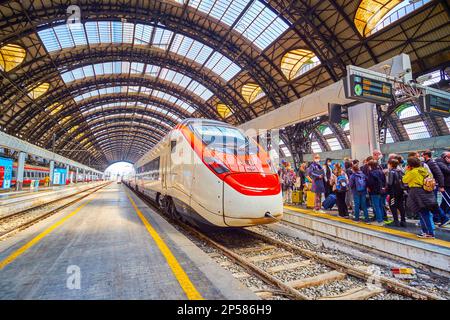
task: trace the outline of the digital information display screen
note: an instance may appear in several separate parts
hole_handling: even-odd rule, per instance
[[[391,102],[393,94],[392,83],[371,79],[367,77],[353,74],[350,74],[350,80],[349,87],[346,91],[346,97],[358,101],[375,103],[376,104],[385,104]]]
[[[432,94],[425,94],[424,99],[424,108],[425,112],[431,113],[438,116],[446,117],[450,116],[450,99]]]

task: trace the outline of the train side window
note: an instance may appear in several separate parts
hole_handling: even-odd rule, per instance
[[[172,140],[174,141],[171,141],[171,153],[175,153],[176,149],[176,140]]]

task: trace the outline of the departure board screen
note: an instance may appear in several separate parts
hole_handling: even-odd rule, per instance
[[[392,92],[392,84],[388,82],[385,82],[368,78],[368,77],[352,74],[350,77],[350,87],[346,91],[347,98],[357,100],[355,101],[370,102],[377,104],[385,104],[391,102],[393,93]]]
[[[432,94],[426,94],[424,98],[425,107],[424,109],[425,111],[439,116],[446,117],[450,116],[450,99]]]

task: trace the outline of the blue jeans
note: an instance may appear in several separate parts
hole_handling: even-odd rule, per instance
[[[425,209],[419,212],[420,216],[420,223],[423,234],[424,233],[434,236],[434,225],[432,217],[432,215],[429,210]]]
[[[433,221],[436,223],[445,223],[448,219],[445,213],[444,209],[442,208],[444,203],[446,206],[445,199],[444,197],[442,200],[441,207],[437,207],[433,210],[432,215],[433,213]],[[434,191],[435,198],[437,199],[438,188],[437,190],[437,187]],[[443,197],[446,196],[444,192],[442,195]],[[447,201],[449,201],[448,198]]]
[[[382,208],[381,209],[382,203],[382,199],[380,194],[375,194],[377,195],[370,195],[371,200],[375,216],[377,222],[383,222],[383,217],[384,219]]]
[[[357,191],[353,191],[354,208],[355,218],[356,220],[360,220],[359,219],[360,210],[362,210],[364,214],[365,219],[367,220],[369,219],[367,207],[366,202],[366,191],[360,191],[362,192]]]
[[[445,188],[445,192],[443,193],[442,194],[443,199],[442,200],[440,207],[442,211],[445,215],[450,214],[450,206],[449,208],[450,200],[450,187],[446,186]]]

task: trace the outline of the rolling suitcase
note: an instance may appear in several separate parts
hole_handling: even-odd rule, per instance
[[[334,194],[330,194],[322,203],[323,208],[327,210],[330,210],[336,203],[336,195]]]
[[[296,190],[292,192],[292,202],[295,204],[299,204],[303,203],[303,192],[299,190]]]
[[[307,191],[307,197],[306,206],[309,208],[314,208],[315,202],[315,193],[311,191]]]

